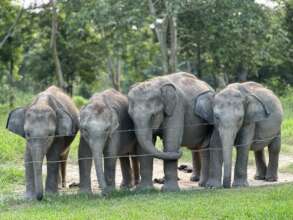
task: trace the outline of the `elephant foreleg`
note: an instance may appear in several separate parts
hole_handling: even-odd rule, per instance
[[[212,188],[217,188],[221,187],[222,173],[222,166],[223,162],[222,151],[223,149],[220,143],[221,143],[218,131],[215,129],[212,134],[211,139],[209,145],[209,154],[210,158],[209,163],[209,171],[208,175],[209,177],[206,186]]]
[[[181,124],[183,128],[183,118],[176,116],[176,118],[171,117],[166,119],[165,124],[164,122],[163,127],[165,127],[163,137],[164,151],[167,152],[174,152],[178,151],[181,144],[183,133],[183,129],[175,129],[173,128],[180,126]],[[178,173],[177,169],[178,165],[178,160],[164,160],[164,168],[165,180],[164,184],[162,188],[163,191],[178,191],[179,189],[177,178],[178,178]]]
[[[237,153],[235,169],[234,178],[233,187],[237,187],[248,186],[247,177],[247,166],[248,162],[249,146],[245,145],[241,145],[237,147]]]
[[[141,179],[139,183],[136,188],[136,189],[140,190],[151,189],[153,188],[153,183],[152,179],[153,175],[153,157],[149,156],[142,156],[147,153],[140,148],[142,147],[137,147],[138,155],[140,155],[138,159],[139,159],[139,170],[141,177]]]
[[[78,162],[79,166],[80,186],[80,192],[91,192],[91,177],[92,157],[92,153],[87,142],[83,139],[85,138],[81,137],[78,151],[78,157],[79,161]]]
[[[259,151],[254,151],[256,166],[256,173],[254,178],[257,180],[264,180],[266,175],[266,171],[267,169],[265,159],[264,151],[263,149]]]
[[[132,168],[134,180],[134,185],[138,185],[140,180],[139,169],[139,161],[137,157],[132,156],[131,158],[132,164]]]
[[[255,128],[255,124],[250,124],[240,129],[240,130],[237,135],[237,139],[239,140],[236,147],[237,151],[236,163],[234,173],[234,179],[233,186],[236,187],[248,186],[247,175],[248,164],[249,150],[253,140]]]
[[[277,181],[278,179],[278,170],[279,154],[281,146],[281,136],[277,137],[270,143],[268,147],[269,155],[269,161],[267,170],[266,177],[265,176],[266,181]]]
[[[28,199],[33,199],[34,197],[35,192],[34,177],[33,166],[31,154],[29,149],[27,148],[26,147],[25,156],[25,160],[24,158],[25,166],[25,170],[26,188],[26,193],[25,197]]]
[[[67,187],[66,186],[66,170],[67,160],[69,152],[68,150],[64,155],[61,155],[60,160],[61,160],[60,164],[61,176],[61,183],[63,188]]]
[[[104,166],[104,171],[105,179],[107,187],[105,190],[105,193],[109,192],[115,189],[115,179],[116,161],[117,159],[113,155],[105,153]]]
[[[46,192],[52,193],[56,193],[58,190],[58,182],[60,158],[60,149],[62,149],[61,145],[62,146],[64,142],[62,139],[63,138],[56,138],[48,152],[46,156],[47,156],[47,169],[46,188]]]

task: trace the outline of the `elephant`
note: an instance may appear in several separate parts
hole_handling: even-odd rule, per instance
[[[206,120],[199,116],[194,114],[194,100],[199,97],[196,108],[206,108],[211,110],[213,106],[204,106],[209,103],[203,100],[213,98],[214,91],[209,85],[191,74],[182,72],[156,77],[146,81],[134,85],[128,92],[129,104],[128,111],[134,122],[136,136],[143,153],[150,155],[145,157],[140,157],[140,166],[145,168],[145,172],[141,172],[141,181],[138,187],[144,189],[153,187],[152,179],[153,163],[153,158],[164,159],[164,169],[165,179],[162,191],[175,191],[179,190],[177,179],[177,166],[178,160],[182,154],[179,150],[180,146],[185,146],[192,150],[196,150],[208,146],[209,140],[213,127]],[[195,164],[195,173],[200,173],[200,180],[199,184],[205,186],[208,176],[208,159],[209,154],[206,150],[201,153],[201,168]],[[164,148],[164,152],[156,149],[155,144],[156,137],[160,137],[163,141]],[[198,160],[198,152],[193,152],[193,158]]]
[[[78,110],[69,96],[65,94],[62,90],[55,86],[51,86],[43,92],[39,93],[30,105],[26,107],[20,107],[10,112],[9,115],[6,128],[12,132],[26,139],[26,147],[24,159],[25,165],[26,193],[26,198],[33,199],[42,200],[43,196],[42,169],[43,160],[45,155],[47,159],[47,175],[45,188],[47,193],[56,193],[58,189],[59,171],[61,171],[62,179],[62,185],[65,186],[66,162],[69,151],[69,146],[73,140],[79,128],[78,121]]]
[[[234,178],[232,186],[237,187],[248,186],[247,175],[247,167],[249,150],[254,151],[256,166],[256,172],[255,179],[270,181],[277,181],[278,163],[279,154],[281,146],[281,127],[283,115],[283,109],[280,101],[272,91],[255,82],[246,82],[242,83],[234,83],[229,85],[225,88],[215,95],[213,102],[213,111],[209,116],[214,123],[216,134],[219,138],[221,143],[220,147],[222,151],[214,150],[210,150],[210,172],[209,180],[207,184],[208,187],[219,187],[223,185],[224,188],[231,188],[232,147],[236,145],[237,154],[234,172]],[[265,146],[268,146],[269,158],[268,167],[266,164],[264,152]],[[223,184],[222,181],[222,163],[224,167]],[[215,148],[218,144],[214,142],[210,147]]]
[[[139,166],[137,158],[134,156],[131,157],[132,161],[133,169],[131,169],[130,161],[128,155],[135,155],[138,143],[135,136],[133,123],[128,113],[128,97],[113,89],[109,89],[99,93],[97,93],[92,96],[88,104],[81,109],[80,116],[80,126],[81,136],[79,148],[80,192],[91,192],[91,186],[90,173],[92,160],[84,159],[93,157],[95,165],[98,182],[104,196],[113,190],[115,186],[115,173],[117,157],[119,157],[123,179],[121,187],[129,188],[133,186],[133,176],[135,185],[139,182]],[[104,161],[104,171],[103,168],[103,156],[105,156]]]

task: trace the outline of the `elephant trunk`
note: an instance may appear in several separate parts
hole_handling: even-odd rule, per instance
[[[103,169],[103,157],[104,143],[100,143],[98,144],[91,144],[90,147],[91,148],[94,160],[96,172],[96,176],[97,176],[98,183],[102,191],[107,187],[106,180],[105,182],[105,177]]]
[[[176,160],[180,158],[182,153],[180,152],[162,152],[158,150],[157,150],[152,141],[152,136],[153,134],[151,128],[148,127],[141,124],[137,124],[136,122],[136,135],[139,142],[139,143],[144,151],[151,156],[152,156],[159,159],[168,160]]]
[[[220,136],[222,141],[223,153],[224,174],[223,181],[223,187],[226,188],[230,188],[231,186],[231,179],[232,161],[232,153],[234,142],[235,135],[233,131],[234,130],[227,130],[223,131],[220,131]]]
[[[44,155],[42,151],[42,148],[38,147],[37,147],[33,149],[32,150],[32,155],[33,165],[34,177],[35,191],[37,200],[39,200],[39,201],[43,199],[43,192],[42,173],[42,167]]]

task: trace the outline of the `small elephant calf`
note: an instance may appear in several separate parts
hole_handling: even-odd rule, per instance
[[[80,192],[91,192],[91,184],[90,173],[92,161],[88,158],[93,157],[95,163],[96,173],[99,185],[102,191],[102,194],[106,194],[115,188],[115,178],[116,160],[120,155],[120,160],[123,179],[120,187],[131,187],[133,183],[132,178],[132,171],[128,154],[136,154],[137,141],[134,131],[134,126],[132,121],[128,114],[128,101],[127,97],[115,90],[110,89],[100,93],[94,94],[91,98],[89,103],[81,109],[80,118],[80,126],[81,136],[79,148]],[[136,158],[132,156],[134,179],[135,184],[137,184],[139,180],[138,162]],[[104,161],[104,171],[103,168],[103,159]]]
[[[42,165],[45,154],[48,162],[47,167],[46,192],[55,193],[58,189],[58,184],[59,168],[61,168],[62,180],[62,185],[65,186],[65,174],[66,162],[69,151],[69,146],[73,140],[78,130],[78,110],[69,96],[68,96],[60,89],[54,86],[52,86],[43,92],[37,95],[32,104],[26,107],[18,108],[10,112],[7,122],[7,128],[14,133],[19,135],[27,140],[25,155],[26,197],[30,199],[35,198],[42,201],[43,195],[42,172]],[[60,162],[53,162],[55,161],[62,161]]]
[[[278,163],[281,144],[281,127],[283,116],[283,109],[280,100],[273,92],[259,84],[254,82],[246,82],[244,83],[235,83],[231,84],[215,95],[213,104],[214,122],[216,130],[222,144],[222,152],[218,151],[211,151],[211,155],[210,174],[209,181],[207,185],[211,187],[217,187],[221,185],[222,170],[221,159],[222,156],[224,167],[223,186],[227,188],[231,187],[232,155],[232,150],[233,146],[237,146],[237,155],[234,173],[233,187],[247,186],[247,167],[249,150],[253,150],[255,155],[257,172],[254,178],[269,181],[277,181]],[[268,145],[269,159],[268,166],[265,161],[264,148]]]

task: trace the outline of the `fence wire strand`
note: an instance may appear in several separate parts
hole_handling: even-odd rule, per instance
[[[52,163],[68,162],[71,164],[75,164],[81,160],[110,159],[116,159],[130,157],[154,157],[154,154],[126,154],[128,155],[123,155],[103,156],[98,158],[96,157],[86,157],[75,159],[60,160],[52,161],[46,161],[48,160],[40,161],[31,161],[18,164],[13,163],[9,164],[10,163],[0,164],[0,168],[9,168],[9,167],[13,168],[29,164],[42,163],[42,165],[46,165]],[[129,129],[117,130],[114,132],[121,133],[150,130],[151,129],[157,132],[166,129],[174,129],[172,130],[183,129],[187,127],[213,126],[215,124],[207,123],[195,123],[193,124],[192,123],[182,126],[173,126],[172,128],[168,127],[151,128]],[[282,136],[280,135],[270,137],[261,139],[255,139],[250,142],[251,143],[236,144],[233,146],[237,148],[240,147],[248,146],[254,143],[258,143],[270,141],[276,138]],[[193,152],[216,151],[222,151],[223,147],[206,147],[199,149],[188,149],[188,152]],[[61,135],[46,136],[48,137],[52,137],[56,138],[61,137],[72,137],[77,135],[75,134],[65,136]],[[19,193],[14,191],[15,192],[8,193],[13,196],[23,196],[23,192]],[[44,137],[26,137],[26,139],[44,139]],[[70,191],[66,192],[62,191],[61,193],[66,195],[73,193]],[[293,162],[293,160],[288,155],[288,162]],[[0,193],[0,201],[5,199]],[[107,133],[105,131],[101,130],[97,132],[103,133]],[[257,122],[263,121],[269,119],[260,120],[256,121]],[[293,159],[293,154],[292,157]]]

